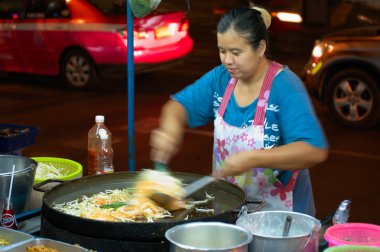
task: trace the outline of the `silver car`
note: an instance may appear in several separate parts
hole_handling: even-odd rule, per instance
[[[345,126],[353,128],[368,128],[378,124],[380,117],[380,26],[373,26],[369,27],[350,29],[330,34],[316,41],[310,58],[306,66],[302,75],[306,85],[322,104],[326,105],[329,115],[337,122]]]

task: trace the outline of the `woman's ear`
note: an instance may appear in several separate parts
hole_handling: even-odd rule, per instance
[[[265,40],[261,40],[259,44],[259,46],[257,50],[259,57],[263,57],[265,54],[266,48],[266,44]]]

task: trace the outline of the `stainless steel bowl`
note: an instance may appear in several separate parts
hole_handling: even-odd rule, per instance
[[[12,193],[11,200],[15,214],[19,214],[27,210],[27,207],[33,184],[35,172],[37,166],[37,162],[32,159],[25,157],[21,156],[7,155],[0,155],[0,211],[2,210],[5,202],[9,194],[9,190],[12,172],[13,165],[15,165],[15,170]]]
[[[285,211],[262,211],[248,214],[242,214],[237,220],[236,225],[246,229],[253,237],[252,243],[250,245],[250,251],[258,252],[265,251],[287,252],[292,251],[317,252],[319,245],[319,231],[321,227],[320,221],[311,216],[295,212]],[[289,215],[292,219],[291,225],[289,228],[287,236],[284,236],[284,232],[286,224],[286,220]]]
[[[170,243],[170,252],[177,252],[212,251],[219,252],[244,252],[248,251],[248,246],[252,239],[252,235],[244,229],[235,225],[218,222],[194,222],[176,226],[166,231],[165,236]]]

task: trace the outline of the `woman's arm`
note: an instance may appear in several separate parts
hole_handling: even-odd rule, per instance
[[[238,153],[229,157],[222,166],[223,169],[218,170],[216,176],[229,176],[242,174],[252,168],[272,168],[286,170],[293,170],[307,168],[311,167],[326,160],[328,155],[328,150],[326,149],[317,148],[305,142],[299,141],[271,149],[254,150]]]
[[[211,70],[193,83],[171,96],[172,97],[163,107],[161,112],[159,128],[153,131],[151,135],[151,160],[160,162],[167,163],[179,149],[183,139],[184,129],[187,125],[190,127],[196,127],[204,125],[211,121],[214,117],[214,97],[218,88],[224,91],[229,79],[229,73],[222,65]]]
[[[158,162],[167,163],[179,149],[182,142],[184,132],[184,128],[187,122],[187,114],[185,109],[180,103],[176,101],[171,99],[163,106],[161,113],[160,119],[159,128],[152,131],[150,140],[151,150],[151,159]]]

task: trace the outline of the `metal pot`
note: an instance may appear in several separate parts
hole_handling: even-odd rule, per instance
[[[13,185],[11,200],[16,215],[21,213],[27,210],[29,198],[31,193],[32,188],[36,169],[38,163],[32,159],[26,157],[10,155],[0,155],[0,211],[3,205],[9,194],[9,190],[13,166],[15,164],[15,169]]]
[[[186,210],[173,212],[173,218],[164,219],[153,223],[141,222],[113,222],[94,220],[78,217],[66,214],[54,209],[54,205],[71,201],[80,198],[84,195],[89,196],[98,193],[107,189],[121,189],[133,186],[139,172],[118,172],[116,173],[80,178],[57,186],[44,194],[43,198],[42,213],[43,219],[62,230],[66,230],[79,235],[116,240],[143,241],[156,241],[165,239],[164,235],[166,230],[174,226],[188,222],[201,221],[217,221],[229,223],[235,223],[237,216],[236,209],[240,209],[245,202],[245,193],[237,186],[225,181],[220,181],[212,183],[195,193],[192,197],[196,200],[204,200],[205,192],[216,197],[208,203],[207,207],[215,209],[215,213],[201,214],[197,213],[193,210],[186,212]],[[184,184],[190,183],[202,177],[202,175],[172,172],[172,175],[182,180]],[[44,230],[44,226],[42,222],[41,231],[42,235],[50,235]]]
[[[319,231],[321,227],[320,221],[308,215],[294,212],[284,211],[264,211],[248,214],[243,213],[237,220],[236,225],[242,227],[252,234],[253,239],[249,247],[250,251],[259,252],[269,251],[284,252],[294,251],[295,252],[317,252],[319,243]],[[288,224],[288,235],[284,237],[284,230],[287,229],[285,223],[289,215],[292,220],[290,227]]]
[[[170,252],[192,252],[201,251],[224,252],[247,252],[249,243],[252,241],[252,237],[249,232],[242,228],[235,225],[217,222],[194,222],[176,226],[166,231],[165,236],[170,242]]]

